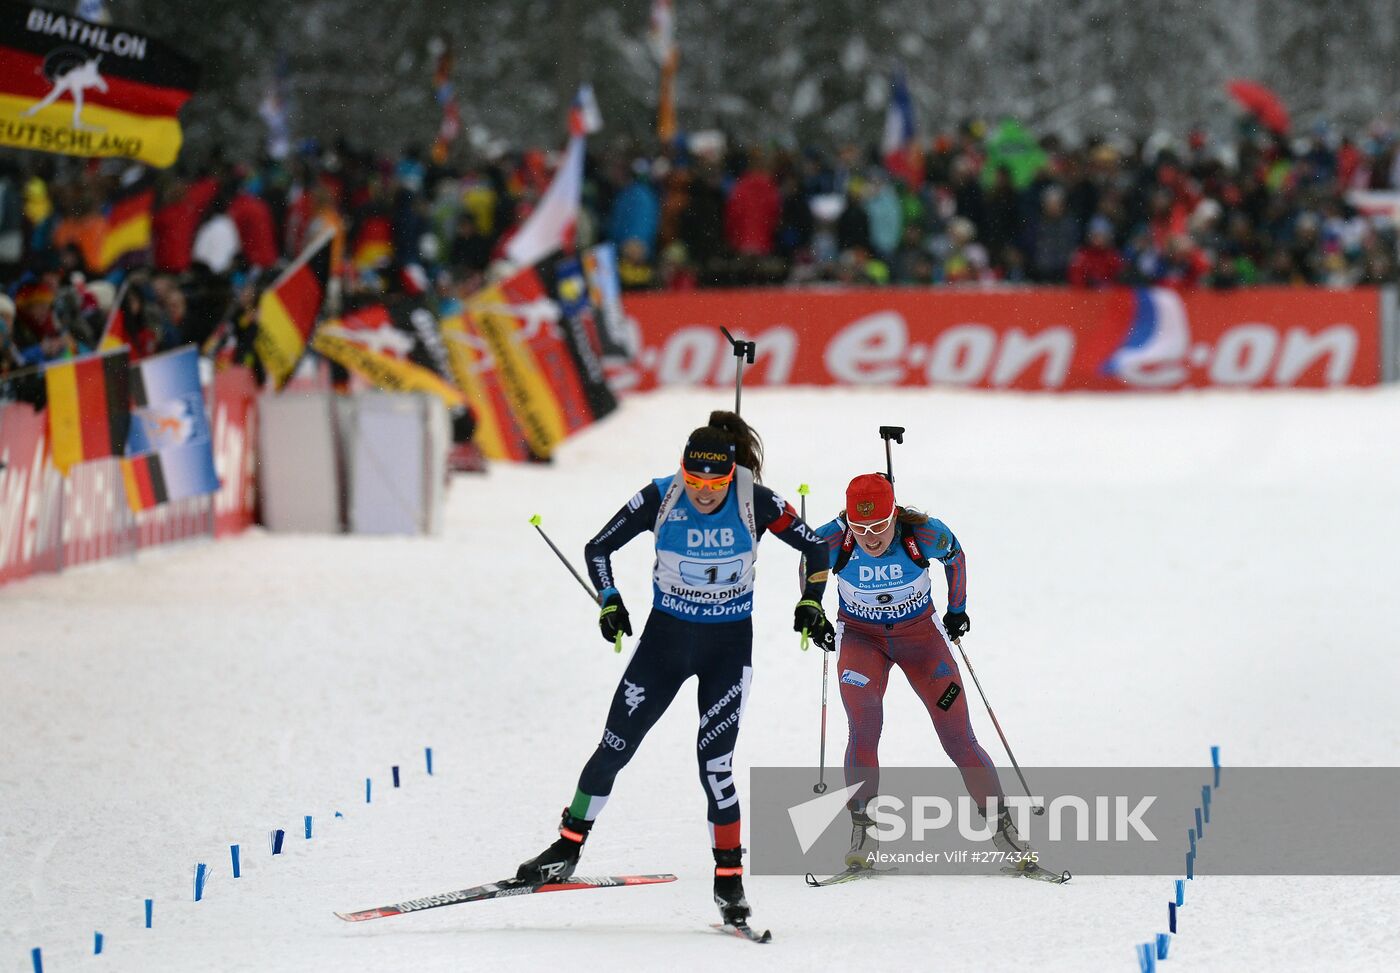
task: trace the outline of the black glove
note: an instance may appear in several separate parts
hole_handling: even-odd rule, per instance
[[[826,617],[820,603],[811,599],[804,599],[796,606],[794,618],[794,631],[803,632],[824,651],[831,651],[835,649],[836,640],[834,628]]]
[[[607,589],[603,595],[602,607],[599,618],[599,626],[604,639],[611,643],[616,642],[619,633],[632,635],[629,614],[623,603],[620,593],[615,589]]]
[[[970,619],[967,613],[962,611],[948,611],[943,617],[944,626],[950,639],[958,639],[970,631]]]

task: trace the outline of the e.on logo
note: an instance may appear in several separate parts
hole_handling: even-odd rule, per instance
[[[1336,386],[1345,384],[1352,373],[1358,350],[1358,337],[1354,328],[1347,324],[1336,324],[1316,332],[1303,328],[1290,328],[1280,337],[1279,327],[1261,323],[1245,323],[1227,329],[1212,350],[1202,351],[1207,346],[1197,345],[1192,356],[1209,358],[1208,374],[1211,384],[1219,386],[1253,386],[1270,380],[1271,384],[1282,387],[1293,386],[1309,369],[1325,358],[1323,385]]]
[[[1015,327],[1001,329],[981,323],[962,323],[943,329],[929,345],[910,343],[905,317],[897,311],[880,311],[859,319],[839,331],[828,344],[823,357],[827,370],[838,382],[854,384],[902,384],[908,368],[922,369],[924,380],[930,385],[1006,387],[1031,370],[1038,370],[1038,387],[1061,388],[1068,378],[1075,351],[1074,333],[1068,326],[1054,326],[1031,333]]]

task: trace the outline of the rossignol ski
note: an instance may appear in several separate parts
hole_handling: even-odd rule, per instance
[[[505,897],[547,892],[647,885],[672,882],[678,877],[673,874],[649,874],[588,877],[572,877],[566,880],[537,883],[526,882],[513,878],[455,891],[413,899],[356,912],[335,913],[340,919],[356,922],[398,915],[451,905]]]

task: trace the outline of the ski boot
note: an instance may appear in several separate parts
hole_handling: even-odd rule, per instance
[[[1016,860],[1022,860],[1031,850],[1028,841],[1020,836],[1012,820],[1012,816],[1009,809],[1003,808],[1000,812],[997,821],[997,829],[992,838],[993,843],[996,848]]]
[[[594,822],[574,818],[566,807],[562,814],[559,829],[560,837],[539,855],[521,864],[517,869],[516,880],[530,884],[540,884],[565,880],[573,874],[579,860],[582,848]]]
[[[715,861],[714,900],[720,911],[723,923],[730,925],[745,925],[751,912],[745,896],[742,881],[742,848],[722,849],[715,848],[713,852]]]
[[[874,864],[870,856],[878,852],[878,840],[874,832],[874,821],[862,810],[851,810],[852,829],[850,849],[843,860],[847,870],[866,869],[873,868]]]

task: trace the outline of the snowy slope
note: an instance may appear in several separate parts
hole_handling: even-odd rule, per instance
[[[353,926],[330,914],[499,878],[545,843],[601,728],[608,698],[624,664],[596,635],[593,609],[525,523],[533,512],[570,554],[646,479],[671,470],[685,435],[724,395],[686,391],[628,400],[619,416],[564,447],[554,467],[501,467],[451,484],[446,536],[428,540],[270,536],[187,546],[0,588],[0,970],[29,970],[29,949],[42,946],[46,970],[443,970],[580,966],[807,969],[829,962],[944,969],[1135,969],[1133,946],[1164,930],[1169,878],[1079,878],[1064,888],[996,879],[894,879],[812,891],[795,878],[749,878],[756,925],[774,928],[776,943],[761,949],[710,933],[709,852],[693,758],[693,689],[683,693],[621,778],[580,872],[677,871],[682,881],[652,888],[581,892],[456,907]],[[910,431],[895,460],[899,495],[945,519],[969,551],[970,653],[1023,765],[1206,764],[1210,744],[1221,744],[1227,765],[1391,765],[1400,751],[1391,609],[1400,526],[1396,392],[1025,397],[1014,395],[800,390],[746,395],[746,416],[768,437],[767,483],[789,495],[809,481],[814,521],[835,513],[848,476],[884,464],[876,424],[901,423]],[[1400,879],[1201,878],[1192,883],[1168,970],[1383,968]],[[815,762],[821,658],[798,650],[789,628],[795,554],[769,539],[760,559],[754,686],[737,755],[742,765]],[[881,757],[891,765],[943,760],[918,700],[892,680]],[[645,612],[650,552],[640,540],[615,559],[633,613]],[[191,902],[194,863],[214,867],[205,902]],[[999,757],[994,730],[974,699],[978,737]],[[266,832],[287,828],[287,854],[269,857]],[[231,880],[227,846],[243,845],[244,878]],[[829,754],[845,745],[836,694]],[[154,929],[140,928],[143,898],[156,898]],[[94,929],[108,937],[104,956],[91,956]],[[423,747],[433,746],[436,775],[424,775]],[[315,816],[315,838],[301,838],[302,815]],[[403,788],[389,788],[392,764],[403,766]],[[364,777],[374,777],[374,803],[364,805]]]

